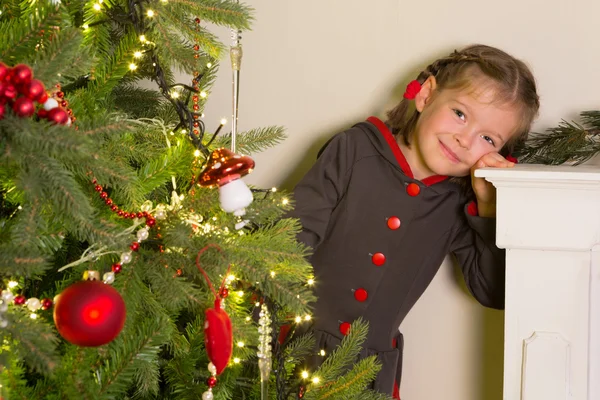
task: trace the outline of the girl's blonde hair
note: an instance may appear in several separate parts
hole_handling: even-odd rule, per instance
[[[483,45],[471,45],[437,60],[425,68],[418,76],[416,80],[422,84],[431,76],[435,77],[437,84],[437,90],[452,89],[465,89],[470,88],[474,90],[477,83],[492,84],[494,89],[496,103],[515,105],[520,113],[520,124],[517,128],[516,134],[506,143],[500,153],[505,156],[511,153],[516,145],[523,143],[527,138],[532,123],[538,114],[539,108],[539,98],[537,93],[535,80],[532,73],[525,63],[496,48]],[[408,117],[409,100],[403,99],[396,107],[387,113],[387,123],[391,128],[393,133],[400,136],[406,145],[410,145],[410,137],[416,126],[420,113],[416,110]]]

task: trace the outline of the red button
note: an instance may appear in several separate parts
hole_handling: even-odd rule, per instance
[[[387,224],[388,228],[392,230],[396,230],[400,227],[401,223],[400,219],[398,217],[394,216],[393,216],[389,218],[388,217]]]
[[[410,183],[407,187],[406,189],[408,194],[413,197],[418,195],[420,192],[420,187],[418,184],[414,183]]]
[[[368,296],[368,292],[363,288],[358,288],[360,289],[355,290],[354,295],[355,299],[360,302],[363,302],[367,300]]]
[[[378,266],[382,266],[385,262],[386,258],[384,254],[379,252],[372,255],[372,261],[374,265]]]
[[[342,334],[343,335],[345,336],[349,334],[351,326],[351,324],[347,322],[344,322],[340,324],[339,329]]]

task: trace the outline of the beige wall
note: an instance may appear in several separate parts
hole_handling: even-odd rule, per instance
[[[372,114],[380,115],[395,101],[408,80],[432,58],[468,43],[477,42],[498,46],[528,61],[537,76],[542,103],[541,118],[536,126],[538,130],[554,125],[562,118],[573,118],[583,109],[600,109],[600,30],[597,19],[600,14],[600,0],[465,0],[461,1],[337,0],[247,0],[257,10],[254,31],[245,34],[240,107],[240,129],[271,125],[284,125],[290,138],[280,146],[255,156],[257,168],[247,180],[254,185],[291,187],[314,161],[316,150],[332,134]],[[404,400],[500,400],[502,383],[502,313],[484,310],[465,293],[450,263],[445,263],[434,281],[403,324],[406,341],[404,377],[401,390]],[[221,117],[231,116],[231,75],[227,58],[223,63],[206,111],[207,127],[216,126]],[[228,32],[221,28],[222,37],[228,40]]]

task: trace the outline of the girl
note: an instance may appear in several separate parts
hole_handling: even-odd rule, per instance
[[[505,159],[517,142],[524,140],[538,111],[539,101],[533,76],[525,64],[502,51],[488,46],[474,45],[455,52],[432,63],[408,86],[403,100],[390,112],[385,123],[374,117],[334,136],[322,149],[316,163],[294,190],[296,206],[292,216],[300,219],[303,229],[297,238],[314,250],[311,259],[315,273],[317,301],[314,308],[314,332],[319,348],[330,353],[349,332],[351,322],[360,316],[369,322],[369,332],[360,357],[377,354],[383,367],[374,383],[374,389],[398,397],[403,343],[399,327],[404,318],[428,286],[447,254],[453,253],[462,269],[466,283],[474,297],[484,306],[500,309],[504,308],[504,252],[495,246],[495,191],[492,185],[472,175],[473,169],[484,167],[511,167],[513,163]],[[409,103],[414,103],[415,111],[409,115]]]

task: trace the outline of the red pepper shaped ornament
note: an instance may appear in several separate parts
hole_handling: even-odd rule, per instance
[[[221,302],[218,297],[215,301],[215,306],[206,310],[205,315],[205,323],[204,327],[206,352],[210,360],[216,368],[217,375],[221,374],[228,364],[231,358],[233,351],[233,338],[231,321],[227,313],[221,307]]]

